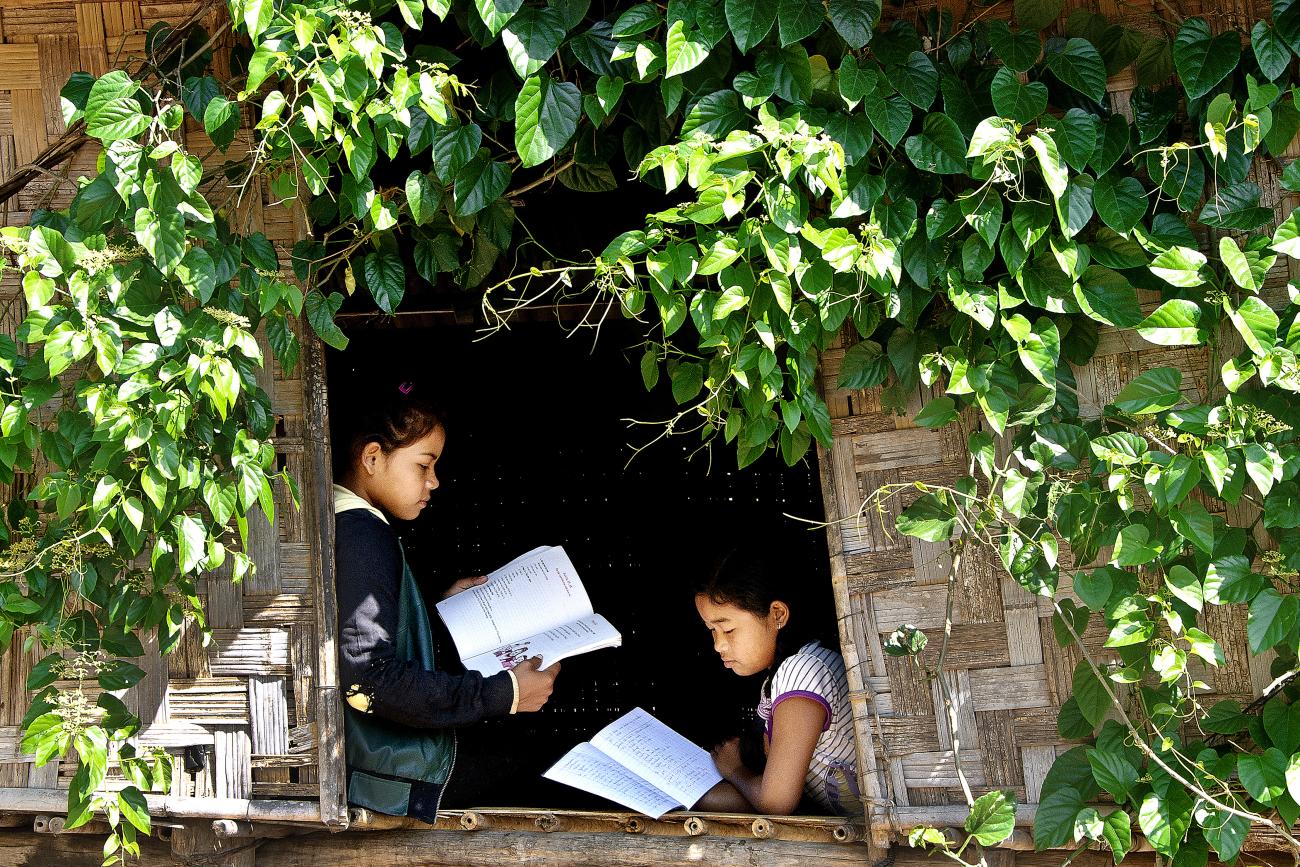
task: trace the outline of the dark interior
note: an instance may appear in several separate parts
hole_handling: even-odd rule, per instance
[[[592,330],[569,335],[555,322],[524,324],[478,342],[472,327],[428,324],[429,317],[398,318],[347,327],[352,345],[329,358],[330,415],[345,414],[366,379],[411,378],[432,389],[449,411],[448,444],[439,465],[440,488],[419,520],[399,527],[409,557],[431,602],[456,578],[485,573],[539,544],[563,545],[576,566],[596,609],[622,631],[624,646],[567,660],[545,710],[482,724],[459,736],[469,764],[484,765],[483,783],[468,796],[476,806],[532,806],[610,809],[612,803],[541,778],[541,771],[613,719],[639,705],[705,747],[752,724],[762,678],[741,679],[722,668],[694,608],[691,585],[735,539],[758,539],[796,551],[801,581],[819,589],[814,612],[832,641],[835,633],[824,531],[781,516],[785,513],[815,520],[824,515],[814,459],[788,469],[774,452],[744,470],[736,470],[733,447],[717,442],[710,461],[694,435],[661,440],[634,457],[630,445],[643,443],[659,431],[649,426],[628,427],[627,419],[658,420],[676,411],[665,381],[648,394],[639,381],[635,333],[607,325],[594,347]],[[450,667],[458,657],[445,635],[438,663]]]

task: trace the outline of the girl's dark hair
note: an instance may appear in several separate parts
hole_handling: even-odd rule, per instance
[[[347,390],[352,392],[345,400],[336,402],[330,414],[334,477],[339,480],[348,477],[367,444],[375,441],[385,453],[408,446],[424,437],[437,428],[446,426],[446,412],[414,382],[390,382],[363,379]]]
[[[717,561],[715,566],[695,587],[695,594],[704,596],[717,605],[729,604],[760,617],[767,617],[773,602],[782,601],[790,610],[789,620],[778,633],[772,670],[810,641],[823,638],[815,616],[815,606],[799,588],[808,582],[809,576],[799,574],[799,567],[787,553],[781,550],[756,551],[734,549]]]

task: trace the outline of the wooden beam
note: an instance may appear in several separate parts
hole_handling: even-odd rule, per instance
[[[368,833],[348,831],[332,835],[318,834],[264,842],[258,851],[258,863],[280,867],[347,867],[363,863],[369,867],[395,867],[416,864],[427,867],[475,864],[527,864],[531,867],[582,867],[586,865],[618,865],[622,867],[650,867],[654,865],[708,864],[712,867],[805,867],[809,864],[863,866],[868,848],[862,844],[834,844],[713,837],[659,837],[634,834],[591,834],[481,831],[474,832],[429,830]]]
[[[321,820],[331,828],[346,828],[348,820],[346,793],[342,699],[339,690],[337,648],[338,615],[335,584],[333,500],[325,362],[323,344],[313,334],[303,337],[303,382],[309,490],[304,493],[310,555],[316,634],[319,650],[316,669],[316,717],[318,752],[319,811]]]

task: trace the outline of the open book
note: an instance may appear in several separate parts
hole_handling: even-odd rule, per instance
[[[709,753],[699,747],[640,708],[636,708],[603,729],[588,742],[577,745],[543,775],[547,778],[596,794],[657,819],[665,813],[678,807],[689,808],[722,779]]]
[[[543,546],[527,553],[489,574],[487,582],[437,603],[439,613],[450,632],[466,668],[490,676],[511,668],[530,657],[541,656],[543,668],[570,656],[621,645],[621,634],[603,617],[593,612],[592,604],[568,556],[560,546]]]

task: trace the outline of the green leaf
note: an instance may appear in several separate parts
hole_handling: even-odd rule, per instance
[[[523,166],[529,167],[541,164],[552,157],[569,142],[576,130],[581,113],[581,93],[572,82],[555,82],[548,74],[533,75],[525,81],[515,102],[516,120],[515,144]]]
[[[1027,123],[1035,119],[1046,110],[1048,99],[1048,91],[1046,86],[1040,82],[1021,83],[1017,75],[1009,67],[1003,67],[995,74],[991,87],[991,92],[994,108],[998,115],[1016,120],[1021,123]]]
[[[1046,786],[1035,816],[1033,836],[1036,850],[1040,851],[1063,846],[1073,839],[1074,823],[1077,815],[1084,807],[1083,797],[1076,788],[1067,785],[1048,791]]]
[[[1209,844],[1213,847],[1221,862],[1230,863],[1236,858],[1246,840],[1250,827],[1250,821],[1242,817],[1216,810],[1209,813],[1201,823],[1204,836]]]
[[[925,119],[920,133],[909,137],[904,144],[904,149],[912,163],[919,171],[939,174],[960,174],[966,171],[965,157],[967,144],[957,124],[944,113],[930,113]]]
[[[1202,610],[1204,603],[1204,593],[1200,580],[1187,568],[1181,565],[1175,565],[1166,573],[1165,580],[1166,585],[1174,595],[1198,611]]]
[[[1248,348],[1257,355],[1264,355],[1276,345],[1279,319],[1267,303],[1257,296],[1248,296],[1236,309],[1228,308],[1230,318]]]
[[[913,110],[910,104],[903,98],[896,96],[884,96],[879,88],[863,97],[863,109],[877,133],[892,147],[896,146],[906,133],[912,122]]]
[[[1260,206],[1261,189],[1255,184],[1248,182],[1216,187],[1213,196],[1208,197],[1198,219],[1207,226],[1224,229],[1253,230],[1273,220],[1273,210]]]
[[[1098,120],[1095,116],[1078,108],[1073,108],[1052,124],[1056,127],[1054,136],[1061,154],[1069,166],[1078,172],[1084,171],[1097,148],[1099,132]]]
[[[405,271],[401,257],[396,251],[373,251],[365,256],[363,270],[368,288],[380,309],[389,313],[395,312],[404,295],[405,289]]]
[[[915,424],[921,427],[932,429],[941,427],[957,419],[958,415],[955,401],[949,396],[940,396],[929,401],[917,414],[913,420]]]
[[[1165,367],[1152,369],[1141,374],[1130,382],[1116,397],[1113,402],[1120,410],[1138,415],[1155,413],[1170,409],[1184,401],[1180,390],[1182,374],[1177,368]]]
[[[186,573],[194,569],[206,558],[206,536],[202,523],[192,515],[179,515],[173,521],[173,529],[176,535],[180,573]]]
[[[1127,234],[1142,218],[1148,209],[1145,191],[1140,181],[1131,176],[1108,173],[1097,180],[1092,198],[1098,215],[1109,227],[1122,234]]]
[[[1175,246],[1160,253],[1150,265],[1151,272],[1172,285],[1182,288],[1192,288],[1202,285],[1205,281],[1200,269],[1206,264],[1206,257],[1198,251],[1187,247]]]
[[[1177,784],[1170,784],[1165,795],[1153,791],[1146,794],[1139,809],[1138,822],[1148,841],[1159,852],[1171,858],[1175,853],[1191,821],[1192,798]]]
[[[1116,809],[1104,818],[1103,839],[1112,850],[1114,862],[1118,866],[1132,848],[1132,820],[1128,813],[1121,809]]]
[[[614,24],[610,34],[614,39],[625,39],[654,29],[661,23],[662,17],[657,7],[651,3],[641,3],[631,7],[621,14]]]
[[[1137,326],[1138,333],[1147,341],[1154,344],[1169,346],[1200,345],[1208,339],[1207,333],[1201,326],[1201,309],[1195,302],[1184,299],[1173,299],[1162,304]]]
[[[1277,33],[1277,31],[1265,21],[1258,21],[1252,30],[1251,39],[1254,54],[1261,71],[1268,80],[1275,81],[1285,72],[1289,65],[1292,57],[1290,49]]]
[[[685,403],[696,397],[703,385],[703,369],[699,364],[691,363],[679,364],[672,370],[670,375],[672,392],[675,400],[679,403]]]
[[[905,63],[891,66],[887,70],[887,77],[898,93],[921,110],[929,109],[933,104],[937,94],[939,82],[939,73],[927,55],[919,51],[914,51],[908,57]]]
[[[1270,249],[1293,258],[1300,259],[1300,208],[1297,208],[1279,225],[1272,238]]]
[[[186,237],[183,216],[171,210],[158,214],[147,208],[141,208],[135,214],[134,222],[135,234],[141,245],[152,256],[160,271],[169,275],[181,261],[184,254]]]
[[[1276,260],[1276,256],[1264,255],[1257,251],[1242,251],[1235,239],[1225,236],[1220,239],[1220,258],[1234,283],[1252,293],[1257,293],[1262,290],[1267,272]]]
[[[1010,793],[1001,791],[992,791],[976,799],[965,822],[965,828],[982,846],[995,846],[1010,837],[1015,825],[1015,802]]]
[[[1213,521],[1205,507],[1199,501],[1189,500],[1170,513],[1170,518],[1179,535],[1190,541],[1198,548],[1207,554],[1212,552],[1214,545]]]
[[[1261,493],[1266,496],[1271,489],[1275,478],[1275,472],[1277,465],[1274,459],[1275,451],[1271,451],[1258,443],[1251,442],[1244,445],[1242,450],[1246,463],[1247,474]]]
[[[1099,748],[1087,749],[1087,757],[1097,783],[1115,798],[1117,803],[1121,804],[1125,803],[1138,782],[1138,771],[1119,750]]]
[[[1131,328],[1140,322],[1142,317],[1135,291],[1123,275],[1109,268],[1099,265],[1090,265],[1073,291],[1074,300],[1090,318],[1102,323],[1120,328]]]
[[[1232,30],[1213,37],[1208,22],[1201,18],[1190,18],[1185,21],[1177,34],[1172,51],[1174,64],[1188,99],[1198,99],[1210,91],[1236,67],[1240,56],[1240,35]]]
[[[484,149],[455,175],[453,198],[456,205],[456,215],[467,216],[480,212],[505,192],[510,180],[510,168],[504,164],[491,159],[488,150]]]
[[[882,384],[888,375],[888,359],[879,343],[872,340],[865,340],[856,344],[845,353],[836,387],[851,389],[873,388]]]
[[[1248,617],[1247,632],[1250,649],[1256,653],[1261,653],[1286,639],[1294,632],[1300,600],[1291,595],[1283,596],[1270,586],[1259,593],[1250,603]]]
[[[725,12],[727,21],[738,48],[742,54],[748,53],[764,39],[771,30],[776,21],[777,13],[777,0],[725,0]]]
[[[1015,0],[1014,11],[1016,22],[1020,27],[1033,31],[1040,31],[1055,21],[1060,16],[1063,6],[1063,0]]]
[[[1117,536],[1113,552],[1113,562],[1120,567],[1140,566],[1152,561],[1158,556],[1158,551],[1149,544],[1149,531],[1141,524],[1130,524],[1122,528]]]
[[[1100,55],[1089,41],[1079,38],[1070,38],[1059,52],[1048,56],[1046,64],[1048,69],[1064,84],[1099,103],[1104,97],[1107,77],[1104,62]]]
[[[1111,706],[1111,701],[1102,684],[1092,670],[1086,660],[1080,660],[1075,669],[1072,681],[1072,693],[1084,718],[1095,728],[1104,718]]]
[[[242,20],[247,29],[249,37],[257,44],[257,38],[265,31],[272,21],[275,5],[273,0],[243,0],[240,4],[243,8]]]
[[[565,26],[556,10],[527,7],[520,10],[501,32],[501,41],[506,50],[512,66],[522,80],[539,70],[555,53],[566,34]]]
[[[445,125],[437,128],[433,135],[432,147],[434,165],[439,176],[445,179],[455,178],[463,167],[469,163],[479,151],[483,133],[478,125],[472,123],[458,126]]]
[[[990,23],[988,30],[989,44],[996,56],[1013,72],[1025,72],[1031,68],[1041,53],[1041,41],[1035,29],[1024,29],[1013,32],[1005,21],[998,20]]]
[[[151,120],[141,112],[140,104],[133,98],[123,97],[109,101],[100,107],[93,116],[87,115],[88,119],[86,129],[87,134],[105,143],[126,139],[134,139],[150,127]]]
[[[825,16],[825,7],[816,0],[778,0],[778,18],[781,46],[784,47],[800,41],[816,32]]]
[[[203,117],[204,129],[215,146],[224,151],[232,143],[240,123],[240,119],[237,104],[219,96],[215,96],[206,105]]]
[[[925,493],[896,517],[896,528],[905,535],[931,542],[944,541],[950,538],[956,521],[956,513],[934,494]]]
[[[1061,159],[1055,141],[1045,132],[1038,130],[1028,139],[1028,143],[1034,151],[1045,181],[1055,200],[1059,200],[1066,192],[1069,182],[1068,171]]]
[[[868,43],[872,36],[872,30],[880,16],[881,8],[878,0],[828,0],[828,15],[834,28],[851,48],[860,49]]]
[[[313,289],[308,292],[305,301],[307,318],[315,333],[327,344],[336,349],[342,350],[346,348],[349,341],[335,323],[333,317],[343,302],[343,295],[334,291],[327,298],[319,290]]]
[[[1261,754],[1243,754],[1238,757],[1238,773],[1243,787],[1253,798],[1267,805],[1272,805],[1287,789],[1286,773],[1289,762],[1287,756],[1276,748],[1270,748]]]
[[[117,799],[118,807],[123,815],[140,833],[147,834],[151,833],[151,821],[145,796],[134,786],[130,786],[118,792]]]

